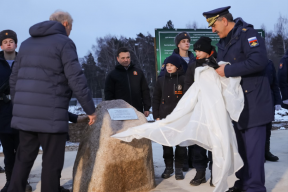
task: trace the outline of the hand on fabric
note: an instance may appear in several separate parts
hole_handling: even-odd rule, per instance
[[[89,119],[90,119],[88,124],[91,125],[95,123],[96,121],[97,115],[96,117],[96,113],[95,111],[92,115],[88,115]]]
[[[275,110],[277,111],[281,110],[281,105],[275,105]]]
[[[286,100],[283,101],[284,104],[288,104],[288,99]]]
[[[144,111],[145,118],[146,117],[148,117],[150,113],[149,111]]]
[[[160,120],[160,118],[157,118],[156,121]]]
[[[226,65],[223,64],[221,65],[220,66],[217,70],[216,68],[216,71],[218,74],[219,75],[222,77],[226,76],[225,75],[224,69]]]
[[[77,119],[77,123],[81,123],[89,121],[87,120],[89,119],[87,115],[83,115],[81,116],[79,115]]]

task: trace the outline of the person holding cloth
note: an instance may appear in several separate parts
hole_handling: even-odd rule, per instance
[[[181,61],[179,57],[175,55],[171,55],[165,60],[166,72],[162,77],[159,77],[154,90],[152,102],[153,112],[153,116],[155,120],[159,120],[164,118],[171,113],[176,106],[178,102],[183,96],[184,76],[184,72],[181,66]],[[181,147],[177,145],[175,152],[175,176],[176,180],[180,180],[184,179],[182,167],[184,162],[185,156],[186,151],[187,153],[186,147]],[[173,166],[173,147],[163,146],[163,156],[165,163],[166,167],[161,177],[165,179],[169,178],[174,171]]]
[[[219,67],[216,60],[217,56],[217,54],[214,46],[211,45],[212,40],[209,37],[201,36],[198,41],[194,42],[193,48],[196,53],[196,60],[192,64],[188,66],[188,68],[186,72],[184,84],[184,93],[187,91],[194,82],[194,78],[195,68],[205,66],[207,65],[217,69]],[[208,159],[207,156],[207,150],[197,145],[193,145],[192,152],[192,166],[196,169],[196,173],[195,177],[191,180],[190,184],[194,186],[198,186],[201,184],[206,182],[206,178],[205,177],[206,173],[206,169],[209,161],[209,168],[211,171],[211,175],[210,186],[214,186],[212,182],[212,154],[210,150],[208,153]]]

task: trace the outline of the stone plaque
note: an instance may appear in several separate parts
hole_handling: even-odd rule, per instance
[[[112,109],[107,109],[109,114],[111,118],[111,120],[133,120],[138,119],[138,116],[136,114],[134,109],[132,108],[110,108]]]

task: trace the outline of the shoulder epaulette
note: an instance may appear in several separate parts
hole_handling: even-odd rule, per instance
[[[247,31],[247,28],[242,28],[242,31],[245,32]]]

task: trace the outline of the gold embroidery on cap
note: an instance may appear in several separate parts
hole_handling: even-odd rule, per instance
[[[208,18],[209,19],[206,19],[209,25],[207,26],[209,27],[213,25],[219,17],[219,15],[216,15],[216,16]]]

